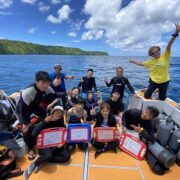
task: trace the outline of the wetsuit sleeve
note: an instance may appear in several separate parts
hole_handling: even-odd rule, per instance
[[[73,106],[74,104],[72,101],[71,97],[69,95],[67,98],[67,105]]]
[[[110,115],[110,116],[112,124],[111,123],[111,127],[117,127],[116,120],[113,114]]]
[[[142,137],[151,142],[152,143],[156,142],[155,141],[154,129],[152,125],[148,126],[148,128],[140,132],[142,133],[139,134],[140,138]]]
[[[93,85],[96,92],[97,90],[97,88],[95,78],[94,79],[94,84]]]
[[[113,84],[114,80],[114,79],[113,77],[109,83],[106,83],[107,87],[109,87]]]
[[[28,124],[30,123],[30,117],[31,113],[30,104],[34,99],[36,94],[36,92],[33,87],[32,87],[25,89],[21,94],[21,96],[17,106],[17,109],[16,110],[19,117],[19,120],[21,124],[29,125]]]
[[[129,90],[134,94],[135,92],[133,87],[130,83],[128,79],[126,77],[126,84]]]
[[[128,111],[125,111],[122,116],[122,126],[125,127],[126,127],[126,124]]]
[[[39,133],[44,129],[45,129],[45,128],[47,124],[47,122],[43,120],[42,122],[37,125],[39,126],[35,126],[32,132],[32,135],[33,139],[36,139]]]
[[[123,112],[124,110],[124,106],[123,102],[120,102],[119,109],[119,113]]]
[[[54,94],[55,100],[57,98],[61,98],[65,96],[66,96],[66,92],[55,92]]]
[[[79,88],[83,85],[82,84],[79,80],[78,88]],[[83,77],[82,79],[84,79]]]
[[[28,125],[30,122],[30,114],[31,116],[30,110],[30,106],[25,103],[21,97],[18,103],[16,111],[18,111],[18,114],[17,112],[19,120],[21,124],[23,124]]]
[[[49,86],[48,90],[46,92],[46,96],[45,94],[44,98],[52,99],[53,102],[56,98],[61,98],[65,96],[66,94],[66,92],[54,92],[54,89],[53,91],[52,87]]]

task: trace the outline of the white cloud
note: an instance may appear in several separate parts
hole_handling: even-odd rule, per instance
[[[44,12],[45,12],[49,11],[50,7],[49,5],[45,5],[43,2],[40,2],[38,3],[39,11]]]
[[[4,16],[8,15],[12,15],[12,13],[8,12],[4,12],[0,11],[0,15],[4,15]]]
[[[70,32],[69,31],[68,36],[72,37],[76,37],[77,35],[77,33],[75,32]]]
[[[0,9],[4,9],[10,7],[13,3],[13,1],[11,0],[0,0]]]
[[[51,34],[56,34],[56,31],[51,31]]]
[[[72,37],[76,37],[77,36],[77,32],[80,31],[81,27],[85,20],[84,19],[80,20],[78,19],[74,22],[71,21],[70,24],[71,28],[71,32],[68,33],[68,36]]]
[[[55,17],[54,16],[50,14],[47,18],[47,22],[48,21],[55,24],[60,24],[61,22],[69,19],[69,15],[71,12],[71,10],[69,6],[68,5],[64,5],[58,10],[57,15],[59,16]]]
[[[82,40],[97,40],[102,38],[104,33],[104,31],[102,30],[89,30],[91,31],[84,32],[82,35]]]
[[[30,28],[28,31],[28,33],[33,34],[37,31],[37,28],[33,27],[34,28]]]
[[[125,8],[121,7],[122,0],[115,0],[111,1],[97,0],[87,0],[84,7],[84,13],[91,15],[85,24],[87,31],[83,33],[81,38],[84,40],[90,40],[105,37],[107,43],[112,46],[116,48],[123,49],[137,49],[146,48],[151,45],[158,44],[165,45],[161,38],[162,34],[172,32],[174,28],[173,24],[180,19],[180,0],[160,0],[156,1],[146,0],[141,0],[131,1]],[[104,30],[102,34],[101,30]],[[96,34],[99,32],[99,35]]]
[[[52,5],[53,4],[57,4],[61,3],[61,0],[51,0]]]
[[[37,0],[20,0],[24,3],[25,3],[33,5]]]
[[[76,21],[71,23],[71,27],[73,30],[74,31],[79,31],[80,30],[82,25],[85,21],[84,19],[80,20],[81,19],[77,19]]]

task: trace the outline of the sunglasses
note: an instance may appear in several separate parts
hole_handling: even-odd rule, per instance
[[[151,56],[154,55],[159,52],[159,50],[155,50],[157,51],[151,52]]]

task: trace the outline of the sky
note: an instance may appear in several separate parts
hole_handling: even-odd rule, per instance
[[[149,47],[153,45],[159,45],[164,50],[172,34],[175,30],[174,23],[180,21],[180,0],[158,0],[154,1],[150,0],[0,0],[0,39],[4,39],[17,40],[41,44],[48,45],[60,45],[70,47],[76,47],[85,50],[90,50],[107,51],[110,55],[121,56],[146,56]],[[180,56],[180,38],[178,37],[172,48],[172,52],[173,56]]]

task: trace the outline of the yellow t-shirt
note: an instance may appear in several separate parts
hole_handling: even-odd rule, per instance
[[[150,73],[150,77],[153,82],[158,83],[162,83],[166,82],[170,80],[169,70],[169,66],[170,62],[169,63],[171,53],[169,53],[166,51],[165,50],[164,54],[159,57],[160,58],[152,59],[148,60],[144,62],[143,63],[145,67],[145,68],[149,69]]]

